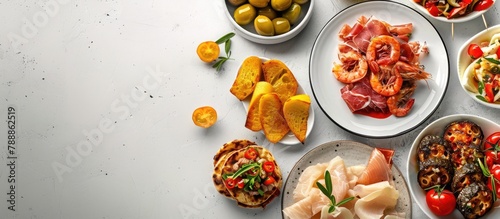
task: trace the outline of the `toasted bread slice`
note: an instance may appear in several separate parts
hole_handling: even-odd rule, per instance
[[[273,88],[271,84],[267,82],[263,81],[259,81],[261,82],[258,82],[252,95],[252,96],[248,109],[247,117],[245,125],[245,127],[253,131],[258,131],[262,129],[262,126],[260,121],[259,112],[259,105],[261,96],[264,94],[273,92]]]
[[[296,79],[291,71],[281,60],[272,59],[267,61],[262,64],[262,68],[264,77],[264,80],[272,84],[275,92],[277,93],[282,103],[284,103],[287,99],[296,94],[298,87],[298,83]]]
[[[282,139],[290,130],[283,116],[283,105],[280,100],[277,94],[273,92],[274,93],[270,93],[262,95],[260,99],[259,108],[260,119],[264,133],[267,139],[272,143],[276,143]]]
[[[230,87],[230,92],[240,100],[244,100],[246,98],[251,95],[255,88],[256,84],[260,81],[262,73],[262,62],[260,58],[255,56],[250,56],[245,59],[239,68],[237,76],[231,88]]]
[[[283,111],[284,117],[289,127],[292,132],[302,144],[305,142],[307,129],[307,124],[309,115],[310,101],[310,97],[306,94],[301,94],[290,97],[284,104]]]

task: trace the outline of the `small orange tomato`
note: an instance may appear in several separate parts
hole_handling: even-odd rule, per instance
[[[207,106],[196,108],[192,115],[192,119],[195,125],[205,128],[211,127],[217,120],[217,114],[216,110],[213,107]]]
[[[200,43],[198,47],[197,48],[197,53],[199,57],[203,62],[207,62],[207,63],[215,61],[218,57],[220,53],[220,49],[218,44],[216,42],[212,41],[207,41]]]

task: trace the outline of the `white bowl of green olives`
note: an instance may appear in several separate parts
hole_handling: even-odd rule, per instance
[[[229,20],[233,25],[237,34],[253,42],[264,44],[276,44],[284,42],[291,39],[301,32],[310,20],[315,0],[224,0],[227,9],[226,14]]]

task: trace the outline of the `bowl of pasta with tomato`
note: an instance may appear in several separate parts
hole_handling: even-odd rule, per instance
[[[457,58],[457,68],[461,86],[466,93],[472,98],[479,103],[486,106],[500,109],[500,25],[496,25],[480,32],[465,42],[460,49]]]

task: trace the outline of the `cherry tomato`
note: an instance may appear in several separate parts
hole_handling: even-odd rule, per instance
[[[477,11],[485,10],[486,9],[493,5],[494,1],[495,0],[483,0],[479,2],[475,5],[474,10]]]
[[[257,152],[253,147],[252,149],[251,147],[247,149],[244,155],[245,158],[250,160],[254,160],[257,156]]]
[[[431,15],[436,17],[439,16],[440,11],[439,10],[436,5],[430,5],[428,8],[427,6],[427,10]]]
[[[202,61],[205,62],[211,62],[217,59],[220,53],[220,49],[218,44],[216,42],[212,41],[207,41],[200,43],[198,47],[197,48],[197,54]]]
[[[236,182],[235,179],[229,177],[230,178],[228,178],[225,180],[225,184],[228,189],[232,189],[236,186]]]
[[[496,54],[498,59],[500,59],[500,48],[497,48]]]
[[[488,102],[492,103],[494,102],[493,85],[492,83],[485,83],[484,86],[484,90],[486,94],[486,98],[485,98]]]
[[[445,189],[441,190],[440,188],[435,188],[437,189],[432,189],[427,192],[426,197],[426,201],[429,208],[433,213],[439,216],[443,216],[447,215],[451,213],[455,210],[456,203],[456,199],[454,195],[451,191]]]
[[[195,109],[195,110],[192,115],[192,119],[195,125],[205,128],[207,128],[213,125],[217,120],[217,113],[215,109],[209,106],[205,106]]]
[[[477,44],[473,43],[469,45],[468,50],[468,54],[471,58],[476,59],[482,57],[483,53],[480,46]]]
[[[236,187],[240,188],[238,189],[243,189],[245,185],[243,179],[240,177],[238,177],[235,179],[236,183]]]
[[[486,161],[488,168],[491,168],[493,164],[500,164],[500,131],[494,133],[490,135],[485,139],[484,146],[485,151]]]
[[[270,161],[266,161],[262,164],[262,168],[263,168],[265,172],[270,173],[272,173],[275,169],[275,167],[274,162]]]
[[[263,184],[265,185],[269,185],[275,182],[275,179],[271,176],[269,176],[265,179],[267,180],[264,180]]]
[[[499,164],[495,164],[490,168],[490,172],[494,178],[495,182],[495,187],[497,199],[500,197],[500,166]],[[492,185],[492,181],[491,178],[488,178],[488,182],[487,185],[489,189],[493,191]]]

